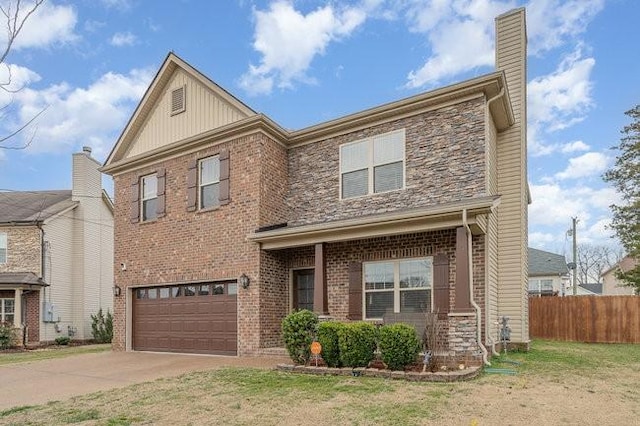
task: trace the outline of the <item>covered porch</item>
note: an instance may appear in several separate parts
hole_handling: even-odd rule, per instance
[[[12,324],[16,330],[17,344],[20,345],[39,341],[40,303],[40,291],[43,287],[48,286],[44,281],[33,273],[29,272],[4,272],[0,274],[0,322],[5,323]]]

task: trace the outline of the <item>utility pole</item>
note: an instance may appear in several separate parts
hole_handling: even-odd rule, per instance
[[[573,296],[577,295],[577,269],[578,265],[577,256],[577,242],[576,231],[577,217],[572,217],[572,223],[573,253],[573,261],[574,265],[573,278]]]

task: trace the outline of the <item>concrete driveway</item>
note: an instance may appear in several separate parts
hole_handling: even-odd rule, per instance
[[[273,357],[267,358],[207,356],[178,354],[134,352],[102,352],[96,353],[75,355],[63,358],[5,365],[0,366],[0,410],[18,406],[43,404],[51,401],[67,399],[74,396],[121,387],[165,377],[176,376],[188,372],[232,366],[244,366],[262,368],[274,368],[276,364],[290,362],[289,358]]]

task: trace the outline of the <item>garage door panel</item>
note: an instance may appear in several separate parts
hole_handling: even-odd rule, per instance
[[[172,297],[151,299],[135,297],[139,294],[148,294],[144,291],[134,292],[133,307],[133,346],[134,350],[204,353],[231,355],[237,354],[237,295],[197,293],[190,296],[183,296],[191,293],[182,289],[176,298],[175,285],[169,293]]]

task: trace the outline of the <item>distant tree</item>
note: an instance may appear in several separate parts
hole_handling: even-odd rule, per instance
[[[597,283],[601,283],[601,274],[612,266],[621,259],[621,255],[610,247],[604,245],[580,244],[577,248],[577,279],[580,285],[584,284]]]
[[[627,252],[632,258],[640,259],[640,105],[636,105],[634,108],[624,113],[632,119],[631,123],[622,129],[622,137],[619,144],[613,148],[619,151],[615,164],[603,175],[604,180],[611,183],[622,196],[622,202],[611,206],[613,218],[611,226]],[[628,271],[618,271],[616,275],[625,285],[634,287],[640,293],[640,262],[635,268]]]
[[[18,0],[0,1],[0,12],[2,16],[0,23],[5,23],[4,28],[7,35],[6,46],[0,46],[0,65],[6,69],[7,73],[7,79],[0,81],[0,91],[10,94],[20,91],[23,88],[12,88],[11,84],[12,82],[11,68],[6,62],[7,57],[20,33],[23,29],[25,23],[45,0],[32,0],[25,5],[22,0]],[[44,110],[41,110],[25,123],[15,129],[4,135],[0,134],[0,149],[24,149],[33,141],[33,135],[26,143],[15,145],[9,145],[9,141],[28,127]],[[0,105],[0,119],[4,118],[12,102],[7,103],[9,104]]]

